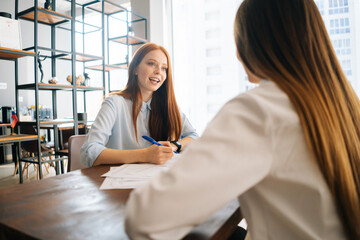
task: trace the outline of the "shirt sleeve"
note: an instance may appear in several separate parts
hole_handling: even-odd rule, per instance
[[[116,118],[116,109],[121,106],[116,106],[112,97],[107,97],[104,101],[98,114],[90,130],[80,151],[81,158],[81,162],[87,166],[91,167],[96,159],[99,155],[106,147],[106,145],[112,133],[112,129],[114,125]]]
[[[181,138],[190,137],[194,139],[197,139],[199,137],[197,133],[195,128],[193,127],[188,119],[185,114],[181,112],[182,120],[182,129]]]
[[[131,193],[126,209],[125,228],[128,235],[133,239],[179,239],[188,233],[191,229],[207,220],[211,214],[222,207],[227,203],[243,193],[262,180],[270,171],[272,159],[272,149],[268,118],[266,112],[259,102],[244,94],[232,100],[226,104],[208,126],[201,137],[185,150],[174,165],[169,170],[158,175],[147,185],[137,188]]]

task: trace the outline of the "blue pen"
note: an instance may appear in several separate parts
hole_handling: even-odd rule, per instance
[[[156,145],[161,146],[165,146],[161,144],[156,141],[152,138],[148,136],[142,136],[144,139]],[[178,152],[176,151],[172,151],[176,154],[178,154]]]

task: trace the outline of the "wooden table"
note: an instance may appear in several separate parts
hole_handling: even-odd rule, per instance
[[[12,144],[12,158],[14,162],[15,166],[15,170],[16,168],[16,166],[19,161],[20,157],[20,151],[19,144],[20,142],[29,141],[36,141],[38,137],[37,135],[21,134],[18,134],[14,135],[0,135],[0,144]],[[19,173],[20,183],[23,181],[21,171],[21,165],[20,168]]]
[[[100,190],[99,188],[104,179],[99,176],[108,171],[110,166],[97,166],[60,175],[0,190],[0,238],[5,239],[117,239],[128,239],[123,229],[125,204],[132,189]],[[238,203],[234,200],[211,216],[207,221],[194,229],[184,239],[226,239],[236,227],[241,220],[241,216]]]

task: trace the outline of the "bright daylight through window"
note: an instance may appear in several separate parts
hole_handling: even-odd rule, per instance
[[[235,45],[233,37],[233,23],[236,11],[242,0],[226,0],[222,1],[210,0],[173,0],[173,26],[174,48],[174,75],[176,96],[181,109],[185,112],[194,126],[201,133],[209,122],[225,102],[239,93],[255,87],[247,81],[247,77],[235,54]],[[360,0],[315,0],[323,18],[340,63],[346,75],[360,97],[360,14]]]

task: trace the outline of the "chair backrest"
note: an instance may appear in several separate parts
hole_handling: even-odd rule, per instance
[[[74,135],[69,138],[69,142],[68,161],[68,172],[80,169],[87,168],[87,166],[81,163],[80,158],[80,149],[82,146],[84,142],[86,135]]]
[[[21,148],[30,153],[36,153],[37,155],[38,150],[37,146],[37,141],[25,141],[21,143]],[[24,134],[37,135],[37,132],[34,126],[28,125],[20,125],[20,133]],[[43,146],[43,144],[41,144],[41,153],[53,151],[52,150]]]
[[[59,130],[59,139],[60,137],[59,145],[60,149],[68,149],[69,147],[69,138],[74,135],[74,129],[72,126],[71,128]],[[81,135],[86,134],[85,129],[84,127],[80,127],[80,125],[79,124],[78,133]]]

